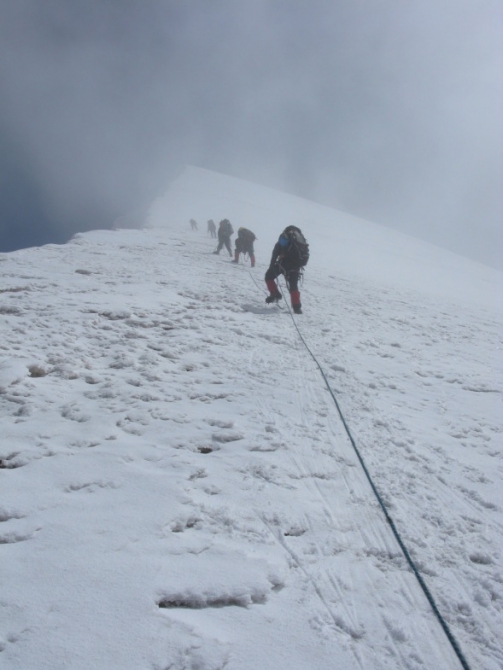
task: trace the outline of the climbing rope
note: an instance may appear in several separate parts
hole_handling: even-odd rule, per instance
[[[267,290],[258,284],[255,278],[250,270],[248,270],[248,273],[255,285],[259,290],[267,294],[268,292]]]
[[[399,545],[406,560],[417,579],[431,607],[448,639],[464,670],[471,670],[462,652],[447,623],[440,612],[432,595],[415,564],[382,499],[375,485],[358,448],[343,414],[336,396],[331,386],[321,365],[309,347],[300,330],[294,317],[287,300],[285,300],[290,316],[297,332],[303,344],[318,368],[336,407],[342,423],[359,461],[389,525]]]

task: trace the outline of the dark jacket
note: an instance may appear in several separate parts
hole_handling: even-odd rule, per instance
[[[229,239],[234,232],[233,228],[230,222],[226,218],[220,222],[218,232],[218,239],[221,240],[225,239]]]
[[[296,259],[289,255],[289,248],[281,245],[278,241],[274,246],[271,258],[270,266],[271,268],[277,265],[281,267],[284,271],[288,271],[296,269],[300,269],[300,266],[296,260]]]

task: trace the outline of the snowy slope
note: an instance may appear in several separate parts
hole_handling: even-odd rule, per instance
[[[233,266],[225,255],[213,256],[214,241],[172,214],[167,228],[81,234],[67,244],[0,255],[0,406],[1,410],[0,483],[0,669],[28,669],[283,670],[460,668],[460,663],[400,552],[359,464],[319,372],[300,339],[288,311],[265,306],[262,279],[277,230],[256,227],[258,267]],[[357,443],[394,520],[472,669],[503,669],[502,636],[502,434],[501,313],[491,310],[477,281],[484,269],[463,259],[454,259],[473,298],[465,303],[409,279],[394,286],[392,272],[326,270],[330,257],[340,258],[340,236],[314,219],[311,228],[303,226],[314,249],[302,289],[304,313],[295,320],[326,373]],[[255,204],[240,203],[241,215],[235,226],[252,221]],[[500,279],[488,273],[484,280],[494,294]],[[389,239],[386,249],[399,258],[404,250]],[[190,212],[202,221],[221,214]],[[436,270],[440,276],[452,259],[450,254]],[[187,195],[196,210],[198,191]],[[375,251],[374,267],[386,266]]]
[[[503,273],[397,231],[309,201],[235,178],[195,167],[187,167],[171,185],[166,194],[154,202],[150,211],[148,225],[156,228],[177,227],[193,218],[199,221],[200,230],[205,230],[207,219],[212,218],[217,222],[225,217],[233,221],[235,229],[241,225],[253,229],[261,242],[260,248],[268,255],[280,231],[287,225],[294,224],[309,232],[309,239],[318,268],[356,278],[365,278],[370,282],[391,287],[401,287],[435,296],[440,296],[456,302],[460,301],[503,311]]]

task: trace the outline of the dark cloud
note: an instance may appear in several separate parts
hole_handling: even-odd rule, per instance
[[[111,226],[116,217],[145,208],[185,163],[193,164],[260,182],[395,227],[494,265],[501,263],[503,158],[500,113],[502,98],[502,6],[494,0],[430,0],[420,3],[360,0],[324,1],[279,0],[162,2],[158,0],[128,1],[0,0],[0,87],[1,155],[0,248],[4,250],[45,241],[61,241],[78,230]]]

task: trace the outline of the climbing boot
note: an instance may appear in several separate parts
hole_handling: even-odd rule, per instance
[[[272,303],[277,302],[282,299],[282,297],[281,293],[278,292],[274,294],[271,294],[267,297],[265,301],[267,304],[271,304]]]

